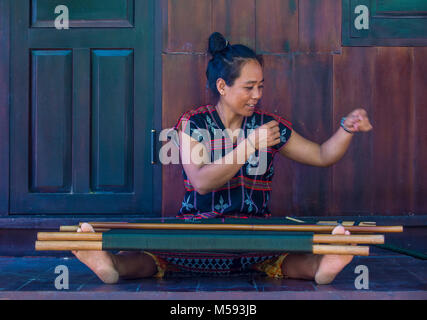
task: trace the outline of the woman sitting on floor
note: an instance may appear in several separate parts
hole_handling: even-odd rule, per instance
[[[372,129],[365,110],[357,109],[350,113],[335,134],[321,145],[305,139],[293,130],[290,122],[279,116],[268,113],[256,107],[262,96],[264,83],[262,58],[245,45],[230,45],[222,35],[215,32],[209,37],[209,52],[212,57],[208,65],[207,76],[210,89],[219,97],[216,106],[203,106],[187,112],[179,119],[175,127],[178,135],[186,192],[179,216],[183,218],[198,219],[233,215],[270,217],[268,206],[271,190],[271,182],[274,173],[272,163],[276,153],[304,164],[321,167],[331,166],[343,157],[355,132],[365,132]],[[319,284],[329,284],[352,259],[350,255],[322,255],[286,253],[276,254],[269,253],[221,254],[144,252],[121,252],[117,254],[101,251],[74,251],[73,253],[106,283],[115,283],[121,278],[161,277],[168,271],[206,272],[213,274],[226,274],[248,270],[261,271],[272,277],[314,280]],[[350,234],[341,226],[337,226],[332,234]],[[89,232],[94,230],[89,224],[83,224],[80,231]]]

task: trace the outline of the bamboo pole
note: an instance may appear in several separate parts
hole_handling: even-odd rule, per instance
[[[313,237],[313,243],[332,244],[384,244],[384,235],[323,235],[319,235],[315,234]]]
[[[352,255],[365,256],[369,256],[369,247],[367,246],[355,246],[349,245],[351,246],[337,245],[313,245],[313,254],[326,255],[326,254],[339,255]]]
[[[80,226],[60,226],[59,231],[64,232],[77,232],[77,231],[79,227]]]
[[[265,231],[288,231],[311,232],[331,232],[337,225],[258,225],[236,224],[194,224],[190,223],[182,224],[158,223],[131,223],[99,222],[88,222],[96,229],[102,228],[107,229],[155,229],[178,230],[230,230]],[[403,232],[403,226],[347,226],[344,228],[352,233],[390,233]]]
[[[102,251],[102,241],[36,241],[35,246],[36,251],[44,251],[42,250],[55,251],[86,250],[91,250]]]
[[[384,244],[384,235],[318,235],[314,234],[313,237],[313,243],[332,244]],[[102,233],[84,232],[39,232],[37,235],[37,239],[41,241],[71,241],[75,240],[84,241],[102,241]]]
[[[102,241],[36,241],[35,245],[36,251],[68,251],[72,250],[81,251],[93,250],[100,251],[102,250]],[[313,245],[312,252],[314,254],[318,254],[322,255],[326,254],[343,255],[352,255],[369,256],[369,247],[365,246],[343,245]]]
[[[102,241],[102,233],[86,232],[38,232],[37,235],[37,240],[42,241]]]
[[[80,226],[78,225],[74,225],[76,226],[60,226],[59,231],[62,232],[77,232],[77,231]],[[110,228],[94,228],[95,232],[105,232],[110,230]]]

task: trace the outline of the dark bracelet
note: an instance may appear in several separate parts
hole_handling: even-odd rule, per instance
[[[346,119],[346,117],[343,117],[341,120],[340,125],[345,131],[351,134],[353,134],[355,133],[349,130],[349,129],[345,127],[344,123]]]

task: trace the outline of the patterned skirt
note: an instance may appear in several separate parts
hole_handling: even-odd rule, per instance
[[[288,253],[233,253],[176,252],[171,252],[143,251],[153,258],[157,266],[158,271],[155,277],[163,278],[167,273],[182,272],[197,274],[202,274],[211,276],[218,275],[226,275],[250,272],[261,272],[270,277],[277,278],[283,278],[282,265]]]

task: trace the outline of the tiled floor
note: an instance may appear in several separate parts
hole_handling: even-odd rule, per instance
[[[88,268],[72,257],[61,258],[57,257],[0,257],[0,299],[163,299],[427,299],[427,261],[387,252],[377,248],[377,252],[368,257],[356,257],[330,285],[317,286],[313,281],[293,280],[289,279],[279,280],[267,278],[256,274],[222,277],[198,277],[182,275],[160,279],[145,279],[121,281],[114,285],[103,284]],[[369,271],[369,290],[356,290],[355,285],[356,274],[354,269],[359,265],[366,265]],[[60,275],[55,273],[55,268],[59,265],[67,266],[69,273],[69,288],[61,290],[55,289],[55,279]]]

